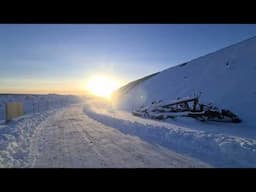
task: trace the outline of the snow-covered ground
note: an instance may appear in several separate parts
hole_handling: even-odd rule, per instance
[[[132,115],[131,113],[113,108],[111,104],[98,99],[86,99],[84,103],[74,104],[38,113],[25,115],[5,125],[0,125],[0,167],[94,167],[98,168],[103,167],[256,167],[256,141],[254,129],[245,127],[241,124],[209,123],[203,123],[192,119],[184,118],[179,118],[175,120],[165,121],[158,121],[140,118]],[[240,133],[243,128],[243,134]]]
[[[175,120],[163,121],[157,121],[141,118],[134,116],[129,112],[116,109],[106,102],[103,102],[91,100],[86,102],[84,106],[84,112],[90,117],[104,124],[117,129],[126,134],[135,135],[148,142],[160,145],[185,155],[199,159],[215,167],[256,167],[256,136],[254,127],[246,127],[246,124],[235,124],[212,122],[199,122],[193,119],[185,118],[179,118]]]
[[[31,144],[34,138],[37,131],[40,127],[42,122],[48,117],[55,113],[57,109],[49,110],[45,112],[37,113],[33,114],[25,115],[16,119],[9,123],[4,125],[0,125],[0,167],[26,167],[31,164],[32,160],[30,156]]]
[[[160,146],[150,144],[137,137],[126,135],[117,130],[105,125],[90,118],[83,113],[82,105],[72,106],[59,111],[45,122],[44,128],[40,130],[40,132],[34,145],[35,147],[32,152],[35,159],[31,167],[74,167],[72,168],[87,167],[102,168],[106,167],[110,168],[141,167],[208,167],[208,165],[197,160],[183,156]]]
[[[7,125],[0,128],[1,141],[0,158],[0,167],[42,167],[47,168],[56,167],[76,168],[91,167],[100,168],[109,167],[113,168],[120,167],[122,168],[129,167],[210,167],[211,166],[199,160],[182,155],[158,145],[149,143],[142,140],[138,137],[127,135],[118,130],[103,124],[88,117],[83,111],[83,105],[77,104],[64,107],[46,112],[25,116]]]
[[[5,103],[10,102],[21,102],[23,105],[23,110],[24,114],[28,114],[47,111],[48,110],[64,106],[72,103],[76,103],[79,102],[79,97],[74,96],[70,95],[60,95],[54,94],[42,95],[22,94],[0,94],[0,123],[4,121],[5,117]]]
[[[38,128],[45,119],[53,114],[58,110],[73,103],[79,102],[79,97],[68,95],[57,95],[53,94],[45,95],[15,94],[0,94],[0,167],[24,167],[28,166],[31,162],[30,151],[31,143],[35,135]],[[19,102],[23,103],[24,115],[16,118],[6,124],[5,119],[5,102]]]

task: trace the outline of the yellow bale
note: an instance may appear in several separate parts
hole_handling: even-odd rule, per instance
[[[23,104],[19,102],[9,102],[11,103],[7,103],[6,106],[6,120],[10,120],[20,116],[23,115]]]

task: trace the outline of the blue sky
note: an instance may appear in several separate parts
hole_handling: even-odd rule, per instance
[[[256,35],[256,25],[239,25],[223,24],[219,25],[207,24],[202,25],[194,24],[184,25],[186,24],[153,24],[149,25],[143,24],[130,25],[120,24],[79,24],[68,24],[64,25],[56,24],[46,24],[42,25],[34,24],[27,25],[19,24],[0,24],[0,92],[20,90],[52,90],[55,88],[75,90],[79,88],[78,84],[83,82],[86,78],[95,74],[102,73],[110,75],[122,80],[124,83],[193,59],[232,44]]]

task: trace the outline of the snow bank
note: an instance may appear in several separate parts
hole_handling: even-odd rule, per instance
[[[23,116],[14,120],[6,125],[0,125],[0,167],[25,167],[28,165],[30,165],[33,160],[30,156],[30,150],[33,139],[36,132],[40,123],[46,119],[49,116],[56,112],[56,108],[55,110],[51,110],[46,112]]]
[[[31,147],[36,131],[40,128],[39,125],[42,122],[49,116],[56,112],[59,109],[71,104],[77,103],[80,101],[78,97],[69,95],[57,95],[53,94],[45,95],[32,95],[26,94],[22,95],[5,94],[1,94],[0,97],[0,162],[0,167],[25,167],[31,164],[33,160],[30,156]],[[7,124],[4,124],[5,114],[5,102],[22,102],[24,106],[24,111],[25,115],[19,117],[13,120]],[[33,111],[33,104],[37,104],[36,105]]]
[[[155,125],[149,122],[144,124],[134,121],[126,120],[107,115],[108,114],[96,113],[87,106],[83,108],[85,113],[92,118],[109,126],[117,129],[124,133],[137,136],[149,142],[158,144],[176,151],[177,152],[197,158],[216,167],[256,167],[256,141],[253,139],[249,139],[221,134],[213,133],[185,128],[180,126],[174,125],[169,128]]]

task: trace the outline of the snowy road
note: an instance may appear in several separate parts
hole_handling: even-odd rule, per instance
[[[134,136],[126,135],[115,129],[102,124],[90,118],[83,113],[81,106],[70,106],[59,111],[44,121],[37,133],[34,140],[31,151],[32,158],[34,160],[31,166],[32,167],[76,168],[117,168],[134,167],[136,168],[143,167],[207,167],[208,165],[194,159],[186,157],[166,149],[162,147],[150,144]]]

